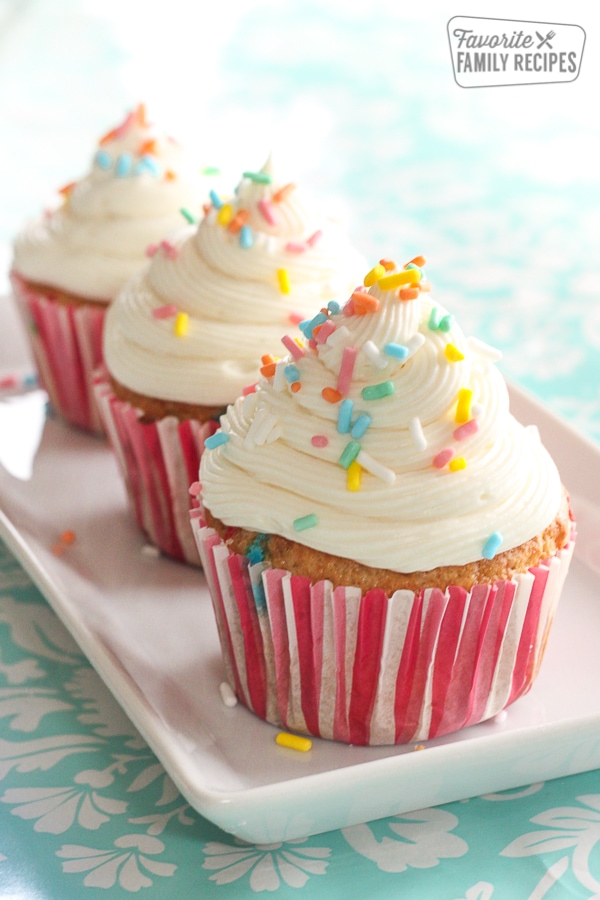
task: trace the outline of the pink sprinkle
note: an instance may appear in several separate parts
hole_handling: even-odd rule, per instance
[[[256,392],[256,387],[257,389],[258,382],[255,382],[255,383],[245,386],[242,391],[243,396],[247,396],[248,395]]]
[[[317,230],[307,239],[306,243],[311,247],[315,245],[322,236],[323,232],[321,230]]]
[[[315,339],[311,338],[308,342],[310,349],[316,350],[317,348],[317,343]]]
[[[19,383],[17,378],[13,375],[3,377],[0,381],[0,389],[10,389],[16,387]]]
[[[343,306],[342,312],[345,317],[349,317],[354,315],[354,304],[352,298],[350,298],[347,303]]]
[[[436,468],[441,469],[452,459],[456,452],[451,448],[446,448],[438,453],[433,460],[433,464]]]
[[[188,491],[191,496],[195,497],[199,495],[201,489],[201,485],[199,481],[194,481],[190,486]]]
[[[147,257],[152,258],[156,253],[158,249],[158,244],[154,244],[150,243],[147,247],[145,252]]]
[[[454,440],[461,441],[476,433],[479,429],[478,423],[476,419],[472,419],[457,428],[453,434]]]
[[[286,251],[294,253],[304,253],[307,249],[307,244],[305,243],[293,241],[290,241],[286,244],[285,249]]]
[[[270,204],[266,199],[262,198],[257,203],[258,208],[266,222],[271,225],[276,225],[276,220],[273,214],[272,208]]]
[[[337,388],[340,394],[344,395],[348,393],[352,378],[357,352],[355,347],[348,346],[344,349],[338,377]]]
[[[291,336],[286,335],[281,338],[281,341],[295,359],[301,359],[304,355],[304,351],[296,342]]]
[[[329,442],[327,437],[324,435],[314,435],[311,439],[311,443],[314,447],[323,448],[327,446]]]
[[[316,342],[320,344],[325,343],[330,335],[336,330],[336,326],[331,320],[327,320],[319,329],[315,337]]]
[[[301,322],[306,318],[302,313],[296,312],[292,312],[288,315],[288,319],[290,324],[297,325]]]
[[[168,318],[176,315],[178,311],[178,307],[174,304],[171,304],[156,308],[152,310],[152,317],[159,319]]]
[[[162,240],[160,245],[165,252],[169,259],[176,259],[179,254],[178,249],[170,242],[166,240]]]

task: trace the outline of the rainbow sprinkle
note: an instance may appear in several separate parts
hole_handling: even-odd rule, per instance
[[[314,514],[309,514],[302,517],[298,518],[293,521],[293,526],[294,530],[299,531],[303,531],[310,528],[315,527],[318,523],[318,519],[317,515],[313,513]]]
[[[310,247],[314,247],[316,243],[320,240],[323,234],[322,230],[317,230],[308,238],[307,238],[306,242]]]
[[[231,204],[223,204],[218,208],[217,219],[217,223],[221,225],[226,226],[230,223],[233,215],[233,210]]]
[[[254,240],[253,232],[250,226],[246,224],[243,224],[240,230],[240,244],[242,248],[247,249],[253,246]]]
[[[304,351],[292,337],[288,335],[284,335],[281,339],[281,341],[286,348],[293,357],[297,360],[301,358],[305,355]]]
[[[378,384],[367,386],[362,389],[361,396],[368,401],[381,399],[394,394],[395,388],[393,382],[389,380]]]
[[[400,360],[405,360],[409,355],[409,348],[403,345],[395,343],[387,343],[383,349],[385,354]]]
[[[348,443],[344,449],[339,459],[339,464],[344,468],[348,468],[351,463],[355,460],[361,451],[361,446],[359,442],[353,440]]]
[[[363,344],[362,350],[372,364],[379,369],[384,369],[389,364],[373,341],[369,340]]]
[[[289,733],[281,732],[276,735],[275,742],[280,746],[302,752],[308,752],[312,747],[312,743],[310,739],[291,734]]]
[[[392,290],[403,285],[417,283],[421,277],[421,272],[417,269],[409,269],[389,275],[385,275],[378,280],[378,287],[384,290]]]
[[[300,381],[300,372],[296,365],[289,364],[284,367],[284,375],[286,379],[289,383],[294,383]]]
[[[272,180],[272,176],[266,173],[262,172],[244,171],[241,177],[248,179],[254,183],[263,184],[271,184]]]
[[[371,269],[365,276],[363,282],[366,287],[369,287],[373,285],[377,282],[384,276],[386,272],[386,268],[382,264],[378,264]]]
[[[372,417],[366,413],[360,413],[352,426],[350,433],[352,438],[357,439],[362,438],[372,422]]]
[[[277,224],[274,216],[272,206],[266,199],[262,198],[258,201],[257,206],[261,214],[264,219],[269,225],[273,226]]]
[[[468,388],[463,388],[458,391],[457,407],[455,415],[455,422],[458,424],[463,424],[469,421],[471,417],[471,406],[473,391]]]
[[[106,170],[110,169],[112,165],[112,157],[110,153],[103,149],[101,149],[96,152],[95,161],[96,163],[101,169]]]
[[[392,470],[375,460],[365,451],[361,450],[356,458],[358,463],[371,474],[386,484],[391,484],[395,482],[396,478],[396,473]]]
[[[229,435],[222,431],[217,431],[216,433],[210,436],[205,440],[204,445],[205,448],[211,450],[217,447],[227,443],[229,440]]]
[[[347,489],[354,492],[359,491],[361,484],[361,476],[362,470],[360,465],[356,459],[349,465],[347,472]]]
[[[328,438],[324,435],[314,435],[311,439],[312,446],[319,448],[323,448],[328,446],[329,442]]]
[[[292,183],[288,183],[274,193],[272,198],[273,202],[278,203],[282,202],[296,188],[296,185]]]
[[[215,209],[219,210],[223,205],[223,203],[214,189],[209,190],[209,195],[211,202]]]
[[[116,177],[127,177],[131,172],[133,165],[133,156],[129,153],[122,153],[117,159],[115,167],[115,173]]]
[[[414,417],[409,423],[409,432],[414,445],[418,451],[424,451],[428,445],[419,417]]]
[[[489,560],[493,559],[503,542],[502,534],[498,531],[492,533],[485,543],[482,550],[482,558]]]
[[[455,440],[460,441],[464,440],[478,432],[479,428],[478,421],[474,418],[461,425],[452,433]]]
[[[179,211],[185,220],[191,225],[197,224],[197,220],[190,211],[183,207]]]
[[[350,387],[354,369],[357,353],[356,347],[348,347],[344,349],[342,356],[337,385],[337,389],[342,396],[347,393]]]
[[[339,434],[347,434],[350,430],[352,417],[354,406],[354,402],[350,399],[345,399],[341,402],[338,413],[337,430]]]
[[[446,448],[441,451],[433,458],[432,463],[435,468],[441,469],[445,467],[453,458],[455,452],[453,448]]]
[[[289,294],[291,290],[288,270],[282,268],[277,270],[277,275],[279,286],[281,293],[285,294]]]
[[[464,355],[454,344],[448,343],[445,348],[444,352],[447,359],[451,362],[457,362],[461,361],[465,359]]]
[[[450,331],[454,322],[454,316],[450,314],[447,314],[440,319],[438,326],[438,330],[445,332]]]
[[[449,468],[451,472],[459,471],[465,469],[467,465],[466,461],[464,457],[457,457],[452,459],[449,463]]]
[[[159,319],[169,318],[173,316],[177,315],[177,308],[175,304],[170,304],[159,307],[152,309],[152,317]]]
[[[174,334],[178,337],[182,337],[186,335],[188,331],[189,327],[189,317],[187,313],[183,312],[178,312],[175,318],[174,327]]]

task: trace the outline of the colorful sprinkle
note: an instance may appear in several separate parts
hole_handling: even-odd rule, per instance
[[[386,275],[378,280],[378,286],[384,290],[392,290],[406,284],[413,284],[419,281],[421,276],[419,270],[415,269],[410,269],[394,273],[390,275]]]
[[[364,387],[361,392],[361,396],[366,400],[376,400],[384,398],[393,394],[395,390],[393,382],[389,381],[390,380],[377,384]]]
[[[255,383],[247,385],[243,388],[242,393],[243,396],[247,396],[255,393],[259,382],[255,382]]]
[[[242,248],[247,249],[253,246],[254,240],[253,232],[250,226],[246,224],[243,224],[240,230],[240,244]]]
[[[456,457],[449,462],[449,469],[453,472],[465,469],[467,465],[466,461],[464,457]]]
[[[141,549],[141,554],[149,558],[159,558],[161,554],[159,549],[155,546],[150,544],[144,544]]]
[[[384,369],[388,365],[387,361],[373,341],[369,340],[362,345],[362,350],[372,364],[379,369]]]
[[[336,325],[330,320],[328,320],[321,325],[316,327],[313,332],[313,333],[318,344],[324,344],[328,339],[336,330]]]
[[[418,297],[420,292],[418,288],[404,288],[399,290],[398,295],[399,299],[404,302],[413,300]]]
[[[471,419],[471,406],[473,391],[468,388],[463,388],[458,391],[457,407],[455,415],[455,422],[458,424],[463,424],[467,422]]]
[[[229,440],[229,435],[222,431],[217,431],[216,433],[210,436],[205,440],[204,445],[205,448],[211,450],[217,447],[227,443]]]
[[[339,464],[344,468],[348,468],[351,463],[355,460],[361,451],[361,446],[359,442],[353,440],[348,443],[344,449],[339,459]]]
[[[292,183],[288,183],[274,193],[272,198],[274,203],[279,203],[286,199],[289,195],[296,187],[296,185]]]
[[[297,312],[293,312],[293,311],[288,314],[288,321],[292,324],[298,326],[303,321],[304,317],[303,313]]]
[[[286,348],[293,357],[298,360],[304,356],[304,351],[292,337],[288,335],[286,335],[281,338],[281,341]]]
[[[417,332],[410,338],[406,345],[409,351],[409,357],[414,355],[426,342],[424,335],[419,332]]]
[[[163,240],[160,244],[161,248],[169,259],[175,259],[179,256],[179,251],[177,247],[168,240]]]
[[[141,174],[146,171],[156,177],[158,177],[161,171],[160,167],[154,157],[145,153],[140,159],[135,167],[135,174]]]
[[[223,205],[223,203],[214,189],[209,190],[209,195],[211,202],[215,209],[220,210]]]
[[[461,361],[465,359],[464,355],[454,344],[448,343],[445,348],[444,352],[447,359],[451,362],[457,362]]]
[[[464,440],[478,432],[479,428],[478,421],[474,418],[461,425],[452,433],[455,440],[460,441]]]
[[[249,212],[245,209],[239,209],[232,218],[227,227],[230,232],[236,234],[240,232],[244,224],[246,224],[249,219]]]
[[[328,402],[333,404],[338,402],[342,399],[342,395],[335,389],[330,387],[326,387],[322,390],[321,394],[324,400]]]
[[[310,739],[290,734],[291,733],[279,732],[276,737],[275,740],[278,745],[301,752],[308,752],[312,747],[312,743]]]
[[[482,557],[489,560],[493,559],[503,542],[502,534],[498,531],[495,531],[486,541],[482,550]]]
[[[270,378],[274,376],[276,369],[276,365],[277,365],[275,361],[271,361],[263,364],[260,369],[260,373],[266,378]]]
[[[451,461],[454,456],[455,452],[453,448],[446,448],[441,451],[434,457],[432,462],[433,466],[439,469],[443,468]]]
[[[276,363],[276,366],[272,384],[274,390],[281,392],[289,385],[285,375],[285,369],[287,364],[285,360],[283,360]]]
[[[276,417],[263,408],[257,411],[253,419],[244,439],[244,447],[251,450],[253,446],[261,446],[266,443],[273,430],[279,427]]]
[[[379,261],[380,265],[383,266],[386,271],[392,271],[397,267],[394,261],[384,258]]]
[[[314,527],[318,525],[318,519],[317,515],[313,513],[296,519],[293,522],[293,526],[294,530],[299,531],[303,531],[310,528]]]
[[[413,264],[419,267],[423,267],[426,263],[425,256],[419,255],[414,258],[408,263],[407,263],[405,268],[412,264]]]
[[[438,326],[438,330],[444,332],[448,332],[452,328],[454,321],[454,315],[448,314],[442,317],[439,322]]]
[[[169,318],[177,314],[177,308],[175,304],[169,304],[153,309],[152,312],[152,317],[159,319]]]
[[[361,450],[357,457],[357,462],[366,470],[375,477],[387,484],[391,484],[395,482],[396,478],[396,473],[392,470],[375,460],[367,453]]]
[[[312,339],[314,329],[319,325],[324,324],[328,318],[326,314],[319,312],[312,319],[303,321],[299,323],[299,327],[307,339]]]
[[[385,354],[400,360],[405,360],[409,355],[409,347],[395,343],[387,343],[383,349]]]
[[[282,268],[277,270],[277,275],[279,286],[281,293],[285,294],[289,294],[291,290],[290,284],[289,275],[287,270]]]
[[[65,185],[58,190],[59,194],[66,198],[68,198],[71,193],[77,184],[76,180]]]
[[[131,172],[133,167],[133,156],[129,153],[122,153],[117,159],[115,167],[115,175],[120,178],[128,176]]]
[[[317,230],[308,238],[307,238],[306,242],[310,247],[314,247],[314,246],[321,238],[323,233],[322,230]]]
[[[201,489],[201,485],[199,481],[194,481],[190,486],[188,490],[189,495],[193,497],[197,497],[200,493]]]
[[[266,200],[266,199],[262,198],[258,201],[257,206],[262,216],[268,224],[273,226],[276,225],[276,220],[274,216],[271,204]]]
[[[324,435],[314,435],[311,439],[311,443],[314,447],[321,448],[328,446],[329,442],[328,438]]]
[[[419,417],[414,417],[409,423],[409,431],[412,440],[415,446],[418,451],[424,451],[428,445]]]
[[[357,348],[348,346],[343,351],[337,383],[337,389],[342,396],[349,391],[352,379],[357,353]]]
[[[299,382],[294,382],[291,386],[291,391],[294,393],[298,392],[301,388],[301,383]]]
[[[189,325],[189,317],[187,313],[183,312],[178,312],[175,318],[174,327],[174,334],[178,337],[182,337],[186,335],[188,331]]]
[[[284,374],[286,379],[290,384],[296,382],[300,381],[300,372],[296,365],[289,364],[284,367]]]
[[[183,217],[189,224],[193,225],[197,223],[197,220],[189,210],[182,206],[179,211]]]
[[[220,682],[219,689],[222,701],[225,706],[229,708],[234,708],[238,702],[235,694],[228,682]]]
[[[262,172],[244,171],[242,177],[248,179],[254,183],[263,184],[270,184],[272,181],[272,176],[266,173]]]
[[[350,434],[352,438],[357,439],[362,438],[372,422],[372,417],[366,413],[360,413],[352,426]]]
[[[360,316],[371,313],[375,313],[379,309],[380,303],[377,298],[363,291],[356,291],[352,294],[351,299],[353,306],[353,314]]]
[[[285,246],[285,251],[293,253],[301,253],[306,252],[308,246],[304,243],[295,241],[289,241]]]
[[[441,317],[441,311],[439,307],[433,307],[431,310],[428,322],[428,326],[430,330],[438,330]]]
[[[96,164],[103,170],[108,170],[112,165],[112,157],[110,153],[103,149],[99,149],[96,154],[95,159]]]
[[[352,417],[354,405],[354,402],[350,399],[344,399],[340,405],[338,414],[337,429],[338,433],[345,434],[350,431]]]
[[[359,491],[361,484],[361,476],[362,470],[360,464],[355,460],[349,464],[347,471],[347,489],[354,492]]]
[[[363,282],[366,287],[369,287],[373,285],[377,282],[385,275],[386,269],[382,264],[378,264],[371,269],[365,276]]]
[[[332,300],[328,302],[327,307],[328,311],[333,315],[336,315],[340,313],[340,304],[336,301]]]
[[[218,209],[217,218],[217,223],[223,226],[229,225],[233,215],[233,209],[231,204],[224,204]]]
[[[75,532],[71,530],[67,530],[62,532],[59,539],[63,544],[67,545],[71,545],[75,542],[76,538]]]

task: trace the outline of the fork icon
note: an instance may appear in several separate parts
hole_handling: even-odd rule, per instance
[[[537,36],[540,41],[536,49],[540,49],[542,46],[547,45],[552,50],[552,44],[550,44],[550,40],[554,38],[556,35],[555,31],[550,30],[544,38],[537,30],[536,33]]]

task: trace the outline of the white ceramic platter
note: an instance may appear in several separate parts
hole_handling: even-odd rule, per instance
[[[0,535],[19,559],[147,741],[188,801],[205,817],[245,840],[261,843],[304,836],[394,814],[600,767],[600,655],[597,650],[600,610],[600,451],[525,395],[512,390],[513,411],[524,422],[537,424],[571,491],[578,519],[579,541],[539,678],[530,693],[494,720],[430,742],[418,753],[413,746],[370,749],[314,740],[312,750],[305,754],[275,745],[276,730],[239,706],[229,709],[223,704],[218,687],[224,677],[208,593],[201,572],[164,558],[152,558],[141,553],[145,542],[131,521],[113,457],[104,442],[43,416],[41,391],[0,400]],[[0,375],[28,368],[18,326],[7,299],[0,301]],[[77,539],[60,558],[51,553],[60,533],[73,529]]]

